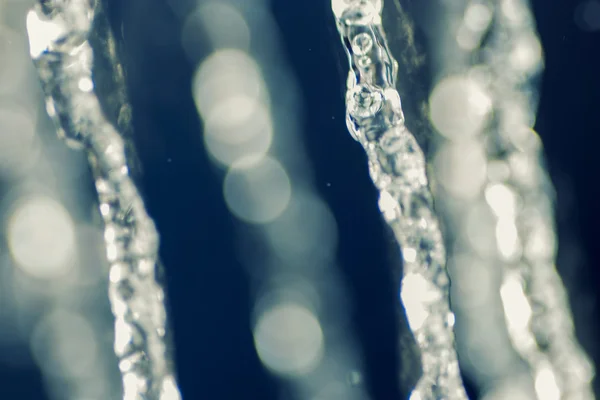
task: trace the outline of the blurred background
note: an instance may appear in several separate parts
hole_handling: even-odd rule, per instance
[[[368,175],[364,150],[348,135],[344,119],[344,96],[347,68],[328,1],[108,0],[104,3],[120,45],[133,114],[133,142],[140,163],[133,168],[149,212],[161,233],[161,256],[165,269],[177,368],[184,399],[262,399],[295,398],[276,376],[304,376],[330,355],[342,368],[330,368],[332,381],[353,387],[356,398],[399,399],[399,370],[411,370],[398,346],[404,327],[397,305],[398,250],[377,209],[377,194]],[[106,292],[107,271],[102,229],[92,180],[85,155],[59,142],[45,111],[36,73],[29,58],[25,19],[31,0],[0,0],[0,399],[118,399],[119,378],[112,350],[112,318]],[[558,267],[570,295],[579,339],[596,364],[600,363],[599,250],[600,225],[597,148],[600,131],[600,2],[593,0],[532,1],[532,5],[546,58],[536,128],[546,148],[548,169],[557,190]],[[312,399],[349,399],[342,388],[316,389]],[[414,96],[431,91],[425,70]],[[416,0],[400,0],[409,15],[420,11]],[[233,99],[217,109],[205,99],[222,96]],[[288,338],[295,331],[302,348],[290,348]],[[290,330],[282,337],[273,336],[273,326]],[[415,41],[425,40],[416,17]],[[479,390],[464,377],[474,399]],[[244,126],[244,136],[228,135]],[[241,110],[253,110],[251,123]],[[243,158],[249,150],[261,158]],[[228,84],[210,87],[221,78]],[[331,351],[326,343],[340,343]]]

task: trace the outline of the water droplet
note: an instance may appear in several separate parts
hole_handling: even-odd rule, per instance
[[[381,11],[382,7],[382,0],[332,0],[332,9],[336,17],[336,19],[347,25],[369,25]]]
[[[359,56],[365,55],[370,52],[373,46],[373,39],[368,33],[364,32],[355,36],[353,40],[351,46],[353,53]]]
[[[347,103],[348,112],[355,118],[366,118],[374,116],[382,107],[383,95],[378,89],[365,85],[357,85],[348,92]]]

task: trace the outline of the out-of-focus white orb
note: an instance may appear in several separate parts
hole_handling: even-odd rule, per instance
[[[234,164],[229,170],[224,181],[224,194],[225,200],[231,212],[243,221],[260,224],[272,221],[281,215],[288,205],[291,197],[291,185],[289,176],[281,164],[275,159],[268,157],[248,157]]]
[[[324,349],[323,333],[317,317],[308,309],[300,305],[292,303],[280,303],[265,310],[259,317],[254,330],[255,345],[260,358],[265,365],[274,372],[286,375],[302,375],[313,371],[320,363]]]
[[[70,216],[61,204],[48,197],[39,196],[22,201],[13,211],[9,218],[7,228],[8,245],[12,256],[18,266],[31,276],[42,279],[56,278],[66,274],[73,264],[75,245],[74,225]]]
[[[36,326],[32,336],[31,343],[33,354],[40,366],[48,373],[55,376],[74,377],[87,377],[94,376],[95,367],[98,360],[98,342],[92,326],[86,318],[81,314],[66,310],[58,309],[45,316]]]
[[[429,100],[430,104],[430,116],[432,123],[440,134],[454,141],[468,139],[480,133],[487,119],[492,103],[489,95],[477,80],[461,76],[451,76],[441,80],[433,90]]]

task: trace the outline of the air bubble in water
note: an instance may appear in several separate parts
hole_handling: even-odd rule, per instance
[[[367,85],[357,85],[348,92],[347,101],[347,108],[350,115],[356,118],[366,118],[374,116],[382,107],[383,97],[382,92]]]
[[[338,21],[341,21],[347,25],[367,25],[373,22],[376,16],[378,17],[383,5],[381,0],[332,0],[332,9]]]
[[[365,69],[371,65],[372,64],[372,60],[367,56],[362,56],[364,57],[359,57],[357,60],[357,65],[361,68]]]
[[[355,36],[351,43],[353,53],[359,56],[365,55],[370,52],[373,46],[373,39],[368,33],[364,32]]]

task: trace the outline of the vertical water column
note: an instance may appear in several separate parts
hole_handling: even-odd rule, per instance
[[[450,309],[448,299],[449,281],[445,265],[445,250],[426,175],[425,158],[413,135],[406,128],[399,95],[396,88],[397,63],[389,50],[381,23],[382,0],[332,0],[332,7],[339,32],[350,62],[347,98],[347,123],[350,133],[363,147],[367,153],[371,178],[380,192],[379,207],[386,221],[392,229],[402,250],[404,268],[399,299],[405,307],[410,326],[421,352],[422,375],[411,396],[411,400],[466,399],[459,371],[453,336],[454,315]]]
[[[115,335],[114,350],[117,356],[122,377],[123,399],[180,399],[174,377],[166,343],[166,319],[163,290],[156,279],[158,256],[158,235],[152,219],[147,214],[142,200],[128,170],[123,138],[106,116],[95,87],[96,74],[92,74],[95,56],[99,57],[98,50],[91,45],[102,13],[99,3],[95,1],[61,1],[43,0],[28,13],[27,20],[31,56],[38,71],[46,97],[46,110],[56,123],[58,133],[72,146],[84,149],[91,164],[99,200],[99,209],[105,225],[106,256],[110,264],[109,297],[115,320]],[[112,73],[119,70],[117,65],[112,65]]]
[[[487,203],[484,188],[488,180],[493,180],[502,165],[489,163],[486,147],[490,145],[487,129],[492,113],[492,98],[479,77],[487,73],[484,66],[475,61],[481,44],[493,22],[491,4],[487,2],[456,1],[448,4],[432,3],[438,6],[435,26],[430,31],[430,55],[433,60],[435,86],[430,95],[430,118],[436,130],[432,172],[437,184],[435,194],[440,216],[444,221],[447,234],[449,272],[454,283],[450,294],[457,320],[456,340],[463,373],[482,393],[485,399],[533,398],[535,394],[528,366],[513,347],[507,330],[500,291],[502,280],[502,251],[510,251],[510,229],[501,226],[498,231],[495,217]],[[511,196],[506,197],[499,202],[505,215],[509,215],[514,207]],[[492,196],[503,195],[498,191],[491,191]],[[497,241],[497,233],[504,235]]]
[[[502,305],[505,324],[512,346],[526,362],[533,378],[531,384],[538,399],[593,399],[589,384],[593,374],[591,364],[575,339],[573,324],[565,290],[554,266],[556,247],[553,211],[553,189],[543,165],[541,141],[532,128],[535,121],[538,90],[536,83],[543,66],[542,50],[527,1],[507,0],[490,1],[469,1],[449,22],[450,32],[439,32],[439,37],[445,37],[447,46],[436,45],[441,80],[432,94],[430,103],[432,121],[443,138],[438,147],[436,177],[446,192],[440,192],[441,199],[445,198],[451,229],[467,240],[458,240],[454,250],[459,256],[455,261],[457,272],[469,258],[493,260],[489,274],[498,274],[500,282],[497,294]],[[506,376],[504,389],[498,389],[500,398],[516,397],[514,379]],[[501,363],[494,359],[495,365],[504,364],[504,374],[513,371],[503,350]],[[476,325],[480,320],[472,319],[473,330],[480,334]],[[481,271],[482,263],[477,263],[471,272]],[[474,162],[466,168],[468,158]],[[477,175],[468,171],[481,171]]]
[[[493,161],[503,161],[509,166],[510,174],[501,178],[497,186],[491,185],[486,188],[488,203],[498,218],[497,227],[498,239],[503,226],[510,226],[514,242],[514,252],[506,252],[506,270],[501,292],[509,333],[516,348],[533,369],[535,389],[539,399],[594,399],[590,384],[593,374],[591,363],[577,342],[567,296],[560,277],[555,269],[556,237],[554,225],[553,188],[543,164],[543,150],[539,138],[532,129],[537,101],[531,96],[542,61],[542,51],[527,0],[500,0],[495,5],[495,30],[489,44],[482,49],[487,52],[486,62],[496,80],[491,82],[490,88],[497,116],[493,133],[498,147],[489,150]],[[503,194],[517,203],[513,215],[502,214],[502,196],[494,196],[494,192]],[[523,318],[523,304],[515,301],[522,292],[530,311],[529,318]]]

